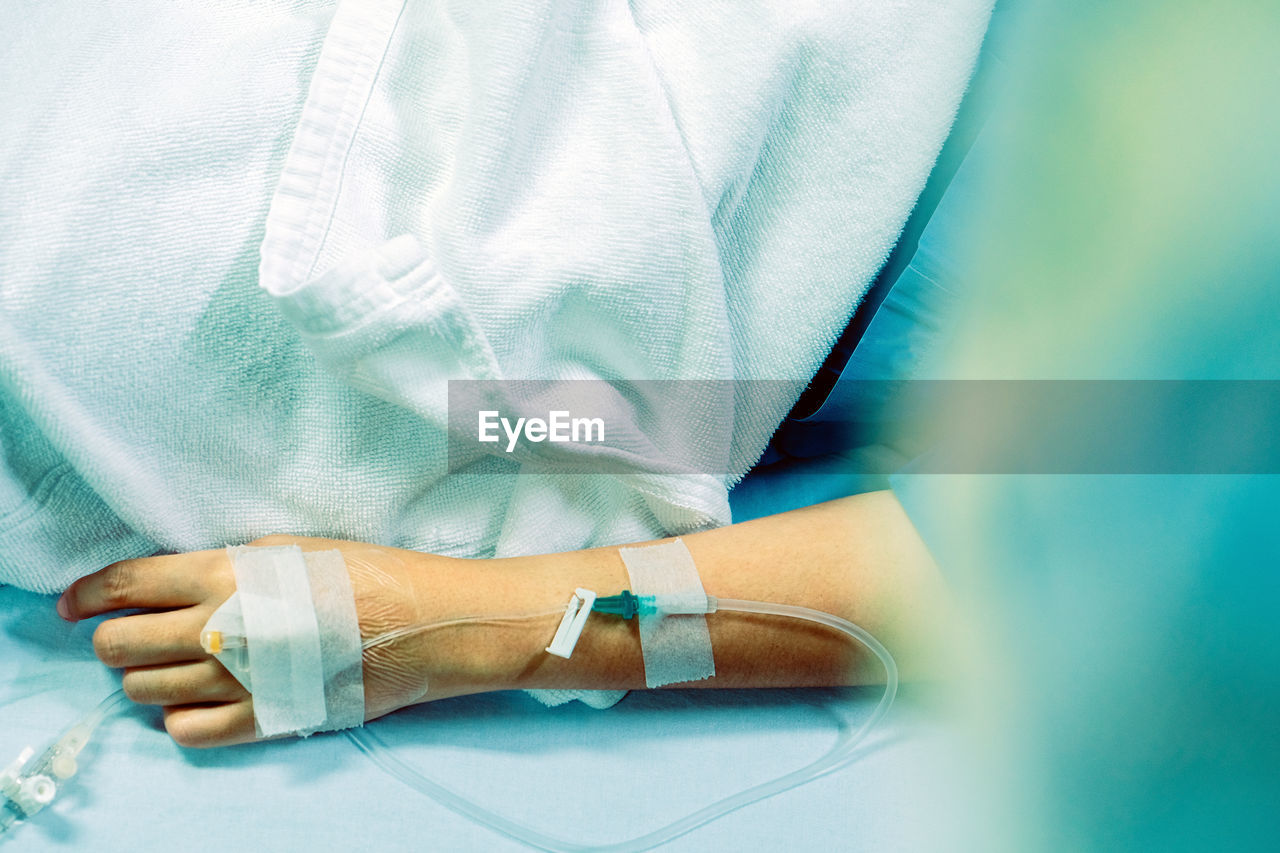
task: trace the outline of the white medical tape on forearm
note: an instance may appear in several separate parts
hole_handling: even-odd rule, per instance
[[[654,596],[659,613],[641,613],[638,617],[647,688],[654,688],[673,683],[701,680],[713,676],[715,672],[711,641],[705,615],[701,613],[663,614],[663,609],[705,611],[708,601],[691,554],[680,539],[671,542],[634,548],[620,548],[619,552],[628,571],[633,592],[641,596]]]
[[[312,733],[362,724],[364,715],[361,637],[349,577],[340,551],[303,553],[297,546],[240,547],[227,548],[238,590],[212,615],[204,630],[245,638],[248,653],[233,648],[214,655],[252,693],[256,732],[259,737]]]

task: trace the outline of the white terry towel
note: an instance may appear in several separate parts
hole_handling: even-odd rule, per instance
[[[894,242],[947,132],[981,42],[988,0],[916,2],[710,2],[349,0],[336,7],[295,2],[51,2],[5,5],[0,60],[0,310],[0,582],[51,592],[117,558],[215,547],[277,532],[341,537],[464,556],[510,555],[633,541],[727,522],[726,488],[746,472],[825,355]],[[445,380],[467,378],[789,379],[791,392],[755,384],[691,417],[685,441],[725,448],[721,476],[513,476],[518,466],[495,453],[465,476],[445,471]]]
[[[526,2],[491,6],[390,1],[343,4],[334,20],[267,224],[260,280],[323,364],[356,387],[446,428],[446,379],[712,378],[806,380],[814,373],[896,236],[945,134],[986,20],[985,4],[741,4]],[[677,431],[698,446],[725,446],[724,477],[534,478],[528,472],[507,504],[496,551],[502,556],[687,530],[727,521],[724,486],[747,472],[801,387],[743,383],[732,397],[696,401]]]

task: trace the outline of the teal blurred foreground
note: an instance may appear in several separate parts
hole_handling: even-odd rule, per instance
[[[914,476],[903,491],[973,624],[970,716],[981,758],[976,777],[981,828],[959,848],[1021,851],[1276,850],[1280,810],[1280,476],[1256,475]],[[1018,10],[1009,41],[1010,78],[987,129],[1000,156],[990,158],[986,204],[972,222],[965,275],[976,293],[954,350],[942,361],[942,376],[987,379],[1279,379],[1280,364],[1280,4],[1148,2],[1047,4]],[[1267,450],[1277,439],[1280,423],[1191,409],[1156,425],[1151,441],[1210,451],[1224,443]]]

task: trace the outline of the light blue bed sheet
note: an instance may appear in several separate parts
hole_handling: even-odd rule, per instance
[[[571,840],[599,843],[632,837],[741,789],[783,774],[825,753],[844,724],[855,725],[872,710],[880,689],[637,692],[603,713],[576,703],[550,710],[517,692],[442,701],[402,711],[371,724],[401,758],[433,780],[509,817]],[[380,771],[341,733],[208,751],[182,750],[164,734],[159,710],[130,705],[105,723],[82,757],[81,772],[51,807],[0,840],[0,850],[378,850],[516,850],[525,848],[443,808]],[[935,696],[919,688],[905,694],[853,766],[772,799],[744,808],[667,846],[667,850],[779,849],[799,838],[803,849],[898,851],[937,849],[969,819],[957,796],[960,746],[940,720]],[[97,620],[72,626],[55,617],[52,598],[0,587],[0,764],[7,764],[28,744],[41,749],[118,686],[118,675],[93,659],[89,641]]]

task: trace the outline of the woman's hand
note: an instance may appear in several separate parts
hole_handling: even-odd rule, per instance
[[[215,550],[121,561],[75,582],[58,601],[58,612],[71,622],[121,610],[145,608],[148,612],[111,619],[98,626],[93,638],[95,652],[106,665],[124,669],[123,688],[136,703],[163,706],[166,730],[182,746],[208,747],[253,741],[255,736],[251,696],[233,676],[201,648],[199,634],[211,615],[236,590],[235,578],[224,548]],[[482,561],[463,560],[355,542],[273,535],[248,544],[259,546],[296,544],[305,551],[340,550],[350,573],[362,638],[366,641],[391,632],[482,613],[472,576],[481,572]],[[505,669],[482,640],[488,632],[460,627],[406,634],[391,642],[373,644],[364,653],[365,718],[371,719],[417,702],[505,686]]]

